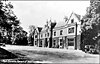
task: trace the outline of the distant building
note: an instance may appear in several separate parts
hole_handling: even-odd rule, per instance
[[[80,45],[81,39],[80,40],[81,36],[81,26],[80,15],[77,14],[72,12],[68,20],[66,21],[62,21],[57,23],[55,27],[53,29],[53,33],[52,38],[53,36],[52,41],[52,47],[55,48],[60,48],[73,49],[80,49]]]

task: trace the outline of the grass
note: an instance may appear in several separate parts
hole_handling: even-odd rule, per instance
[[[76,62],[80,60],[87,60],[88,61],[89,58],[94,58],[95,59],[94,57],[91,56],[85,55],[84,56],[81,56],[78,52],[76,55],[75,53],[64,53],[64,52],[36,51],[36,50],[34,51],[33,50],[9,50],[10,53],[13,53],[14,55],[18,57],[14,59],[11,59],[12,61],[16,61],[17,60],[17,61],[51,61],[52,62],[70,61],[71,60],[71,61],[76,61]],[[7,64],[16,64],[16,63],[7,63]],[[35,64],[35,63],[28,63],[28,64]],[[24,63],[19,63],[19,64],[24,64]],[[0,64],[2,64],[1,62]],[[5,57],[7,57],[5,56]],[[4,52],[4,51],[3,51]],[[8,52],[8,51],[7,51]],[[0,52],[1,53],[1,52]],[[79,54],[79,55],[78,54]],[[89,60],[90,61],[90,60]],[[18,63],[17,63],[18,64]]]
[[[74,60],[79,60],[77,59],[83,58],[83,57],[75,55],[72,53],[68,54],[70,53],[66,53],[56,52],[55,53],[47,51],[33,51],[29,50],[31,51],[23,50],[20,51],[16,50],[10,50],[10,51],[18,56],[26,58],[31,58],[28,60],[35,60],[33,59],[38,60],[42,60],[40,59],[46,60],[50,60],[50,58],[52,58],[56,59],[54,58],[61,59]],[[39,55],[36,57],[34,57],[35,55]],[[85,58],[85,57],[84,56],[84,58]]]
[[[17,56],[6,50],[2,48],[0,48],[0,59],[8,59],[17,58]]]

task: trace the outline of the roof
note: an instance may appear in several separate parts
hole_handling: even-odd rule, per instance
[[[46,24],[45,27],[42,28],[41,32],[45,32],[47,29],[48,28]],[[54,26],[56,25],[56,22],[51,22],[51,29],[55,27]]]
[[[42,28],[43,27],[35,27],[35,31],[37,32],[41,32]]]
[[[66,25],[66,22],[65,21],[61,21],[59,22],[58,22],[54,28],[59,27]]]
[[[37,27],[39,32],[41,32],[42,28],[43,27]]]
[[[41,31],[41,32],[45,32],[46,31],[46,27],[43,27]]]
[[[77,14],[72,12],[68,20],[68,21],[64,22],[66,21],[62,21],[58,22],[54,28],[55,28],[59,27],[64,26],[69,22],[69,20],[73,14],[77,17],[80,22],[81,16]]]
[[[81,19],[81,15],[77,14],[73,12],[72,12],[67,22],[68,23],[73,14],[77,17],[80,22]]]
[[[81,20],[81,15],[74,13],[75,15],[78,19],[79,20]]]

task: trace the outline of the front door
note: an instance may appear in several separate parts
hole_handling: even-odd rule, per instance
[[[74,49],[75,47],[74,46],[74,42],[75,44],[74,38],[68,38],[68,49]]]

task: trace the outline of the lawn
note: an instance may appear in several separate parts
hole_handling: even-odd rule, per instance
[[[0,47],[0,59],[6,59],[17,58],[17,56],[6,50]]]
[[[83,52],[79,50],[74,50],[60,49],[46,48],[32,47],[34,46],[30,47],[32,46],[20,46],[8,45],[5,47],[1,47],[7,50],[17,56],[19,58],[11,59],[9,60],[12,61],[30,61],[31,63],[42,62],[43,63],[44,62],[48,63],[52,62],[53,64],[58,63],[93,63],[93,64],[97,63],[95,64],[99,63],[99,55],[92,54],[88,54]]]
[[[26,60],[26,59],[30,61],[49,61],[55,63],[98,63],[99,58],[98,60],[97,56],[90,56],[86,54],[87,55],[81,56],[81,54],[75,55],[77,54],[72,53],[68,53],[54,52],[44,51],[40,51],[26,50],[8,50],[11,52],[23,59]]]

